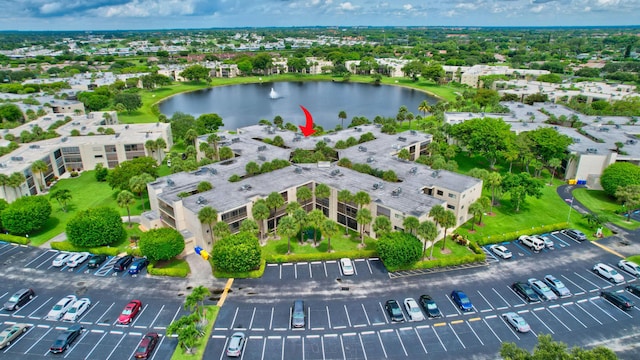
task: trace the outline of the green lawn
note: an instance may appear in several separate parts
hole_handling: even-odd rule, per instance
[[[572,192],[576,200],[577,200],[588,208],[594,213],[605,217],[609,221],[621,227],[629,229],[636,229],[640,227],[640,223],[634,220],[627,222],[625,217],[615,213],[619,210],[623,207],[617,203],[602,190],[591,190],[584,188],[578,188]]]
[[[106,182],[96,182],[93,170],[82,172],[79,177],[59,180],[50,190],[50,192],[56,189],[66,189],[70,190],[72,197],[67,206],[67,212],[63,211],[59,203],[55,199],[50,199],[53,210],[51,216],[40,231],[34,234],[30,234],[30,238],[32,245],[38,246],[64,231],[68,221],[80,211],[95,207],[105,206],[116,208],[122,216],[127,216],[127,210],[118,207],[116,201],[118,190],[112,190]],[[142,210],[141,204],[138,197],[137,202],[131,209],[131,215],[141,214]],[[146,199],[145,209],[149,209],[148,199]]]
[[[352,232],[346,237],[343,230],[339,235],[334,236],[331,240],[331,249],[335,252],[340,253],[344,252],[357,251],[361,240],[356,233]],[[291,253],[296,255],[307,254],[327,254],[328,243],[326,239],[318,242],[317,248],[313,246],[313,240],[306,241],[301,245],[297,238],[291,238]],[[287,254],[288,244],[287,237],[275,240],[268,240],[266,245],[262,247],[263,255],[265,258],[269,259],[275,256]],[[366,250],[375,250],[375,240],[365,237]]]
[[[192,353],[186,354],[184,350],[179,346],[177,346],[170,360],[187,360],[202,359],[204,355],[204,352],[213,328],[216,319],[220,308],[217,306],[212,305],[204,307],[206,312],[205,316],[207,320],[207,324],[205,328],[203,336],[199,339],[196,346],[196,350]]]

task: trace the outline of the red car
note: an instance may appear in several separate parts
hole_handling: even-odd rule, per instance
[[[135,359],[147,359],[151,354],[155,348],[158,342],[159,336],[156,332],[149,332],[142,338],[138,346],[134,355]]]
[[[139,300],[131,300],[125,307],[119,316],[117,322],[125,325],[131,323],[131,322],[142,308],[142,302]]]

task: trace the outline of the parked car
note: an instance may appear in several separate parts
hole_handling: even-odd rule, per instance
[[[134,258],[132,255],[125,255],[117,260],[113,266],[113,270],[117,272],[121,272],[126,270],[130,265],[133,262]]]
[[[516,293],[529,303],[537,303],[541,301],[540,297],[538,295],[527,283],[521,282],[515,282],[510,286]]]
[[[621,309],[627,311],[631,310],[635,305],[630,299],[625,296],[625,295],[610,291],[602,291],[599,295]]]
[[[568,229],[563,231],[564,234],[573,239],[581,242],[587,240],[586,235],[582,232],[578,230],[574,229]]]
[[[531,278],[527,280],[529,285],[543,300],[554,300],[558,299],[558,296],[543,282],[535,278]]]
[[[593,272],[607,279],[612,282],[616,283],[620,283],[624,282],[624,277],[620,274],[612,267],[603,263],[597,263],[593,268]]]
[[[545,275],[544,280],[551,289],[553,291],[560,297],[566,297],[571,296],[571,293],[569,289],[565,286],[563,282],[556,278],[552,275]]]
[[[242,351],[244,347],[246,340],[245,334],[241,332],[235,332],[230,338],[226,353],[228,357],[239,357],[242,355]]]
[[[473,310],[473,306],[470,300],[466,294],[463,291],[459,290],[453,290],[450,296],[453,301],[460,309],[461,310],[465,312],[469,312]]]
[[[416,301],[412,298],[406,298],[403,302],[406,310],[409,317],[410,321],[421,321],[425,319],[425,318]]]
[[[56,256],[52,262],[52,266],[57,267],[61,267],[65,265],[67,261],[72,255],[71,253],[63,252]]]
[[[490,248],[491,251],[498,256],[504,259],[508,259],[512,257],[512,252],[504,246],[500,245],[492,245]]]
[[[26,324],[18,323],[5,328],[0,334],[0,349],[4,348],[11,345],[11,342],[27,331],[30,325]]]
[[[295,300],[292,309],[292,318],[291,323],[293,328],[301,328],[305,327],[306,323],[305,319],[306,317],[304,302],[303,300]]]
[[[68,348],[80,335],[82,331],[83,327],[80,325],[72,325],[60,335],[58,337],[54,342],[50,348],[50,352],[55,353],[61,353],[68,349]]]
[[[524,245],[528,247],[535,252],[538,252],[544,249],[545,245],[543,240],[530,236],[524,235],[520,235],[519,239],[522,243]]]
[[[45,318],[45,319],[50,320],[60,320],[65,313],[70,309],[77,300],[77,297],[74,295],[68,295],[58,301],[49,312]]]
[[[516,331],[523,333],[529,332],[531,329],[529,324],[518,314],[514,312],[509,312],[502,315],[506,322],[512,326],[513,326]]]
[[[630,284],[632,285],[628,285],[625,289],[629,292],[639,297],[640,297],[640,285],[634,284]]]
[[[19,290],[11,296],[7,302],[5,302],[3,308],[8,311],[18,310],[36,296],[34,292],[31,288],[24,288]]]
[[[87,267],[90,268],[96,268],[98,267],[108,258],[107,255],[93,255],[89,261]]]
[[[385,303],[385,309],[389,315],[391,319],[392,322],[399,322],[404,321],[404,316],[400,307],[397,301],[392,299],[391,300],[387,300]]]
[[[125,307],[122,311],[117,320],[118,323],[125,325],[130,323],[140,311],[142,307],[142,302],[139,300],[131,300]]]
[[[640,276],[640,266],[637,264],[633,262],[626,260],[620,260],[618,263],[618,267],[623,270],[635,276]]]
[[[66,265],[71,268],[74,268],[86,261],[90,256],[90,253],[86,252],[80,252],[82,253],[78,253],[74,254],[67,260]]]
[[[134,354],[134,358],[139,359],[147,359],[152,353],[156,346],[158,342],[159,336],[156,332],[150,332],[145,334],[141,340]]]
[[[552,239],[547,235],[533,235],[533,237],[543,241],[545,247],[552,250],[553,248],[554,250],[554,243]]]
[[[143,258],[138,258],[133,261],[130,266],[128,270],[129,275],[130,274],[137,274],[142,270],[149,264],[149,260],[145,257],[141,257]]]
[[[421,295],[419,299],[419,301],[428,317],[432,318],[441,317],[442,317],[442,315],[437,305],[433,299],[428,295]]]
[[[347,276],[349,275],[353,275],[355,272],[351,259],[347,258],[340,258],[340,263],[343,275]]]
[[[65,314],[62,318],[63,321],[75,321],[79,319],[79,317],[87,311],[91,304],[90,298],[81,298],[75,302],[73,304]]]

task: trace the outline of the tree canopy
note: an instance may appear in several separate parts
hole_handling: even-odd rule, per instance
[[[1,222],[3,227],[12,234],[24,235],[40,229],[49,218],[52,211],[51,205],[47,198],[43,196],[30,196],[19,198],[4,209],[1,214],[2,221]]]
[[[140,248],[141,253],[151,261],[168,260],[180,254],[185,248],[184,238],[180,232],[172,228],[159,228],[157,229],[152,229],[142,234],[138,243]]]
[[[466,147],[466,150],[470,153],[484,155],[490,163],[490,167],[493,168],[500,153],[508,149],[509,142],[513,140],[515,135],[510,131],[510,125],[505,122],[501,119],[491,118],[481,118],[473,119],[454,125],[450,129],[450,134]]]
[[[377,242],[377,249],[381,259],[387,268],[395,268],[409,265],[419,260],[422,254],[422,248],[420,240],[411,234],[402,232],[392,232],[388,233],[384,233]]]
[[[213,246],[211,253],[212,262],[215,268],[223,271],[232,272],[244,272],[256,269],[260,266],[261,254],[261,249],[257,238],[252,234],[248,232],[241,232],[236,234],[228,236],[217,241]]]
[[[576,360],[614,360],[619,359],[612,350],[602,346],[598,346],[591,349],[584,349],[576,347],[569,350],[565,343],[554,341],[550,334],[541,334],[538,338],[538,343],[534,348],[532,353],[525,349],[518,347],[515,343],[509,342],[504,342],[501,347],[500,352],[500,356],[506,360],[532,360],[553,359]]]
[[[107,174],[107,181],[112,189],[118,188],[122,190],[130,190],[130,181],[134,176],[138,176],[145,173],[153,177],[154,180],[158,175],[156,161],[150,157],[141,157],[126,161],[119,164]]]
[[[603,171],[603,173],[600,178],[601,185],[606,193],[614,198],[616,192],[619,187],[624,187],[630,185],[640,185],[640,167],[631,163],[625,162],[617,162],[610,165]]]
[[[123,223],[120,214],[115,209],[107,207],[100,207],[96,208],[90,208],[80,212],[67,223],[66,232],[69,242],[78,247],[91,247],[111,245],[123,239],[126,233],[123,227]]]

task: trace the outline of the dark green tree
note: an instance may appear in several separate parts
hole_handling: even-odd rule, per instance
[[[140,94],[128,93],[119,93],[114,98],[114,104],[122,104],[126,110],[130,113],[138,109],[142,106],[142,102]]]
[[[126,234],[123,227],[123,223],[120,214],[115,209],[107,207],[99,207],[97,208],[91,208],[80,212],[67,223],[66,230],[67,238],[74,246],[81,247],[91,247],[111,245],[123,239]]]
[[[180,232],[172,228],[159,228],[143,232],[139,241],[139,246],[141,254],[147,257],[150,261],[169,260],[180,254],[185,248],[184,238]]]
[[[112,189],[118,188],[122,190],[129,190],[130,179],[135,176],[138,176],[143,173],[150,175],[153,179],[157,178],[157,165],[154,159],[150,157],[140,157],[131,160],[125,161],[117,165],[114,169],[110,171],[107,177],[107,181]]]
[[[388,269],[391,269],[408,266],[414,263],[420,259],[422,253],[421,248],[421,242],[414,236],[408,233],[398,232],[389,232],[391,233],[386,233],[377,240],[377,250],[381,260]]]
[[[614,197],[619,187],[624,187],[630,185],[640,185],[640,167],[631,163],[625,162],[617,162],[610,165],[604,170],[600,179],[601,184],[605,192],[610,196]]]
[[[257,238],[251,234],[246,232],[241,232],[218,240],[214,245],[211,253],[211,257],[213,265],[216,269],[228,272],[246,272],[256,269],[260,266],[261,256],[261,249]]]
[[[220,127],[224,126],[223,119],[219,115],[214,113],[208,114],[203,114],[199,116],[196,120],[195,128],[198,134],[201,135],[213,133],[217,131]]]
[[[16,199],[13,203],[9,204],[1,213],[2,226],[11,234],[22,235],[28,234],[38,230],[42,227],[49,218],[52,211],[51,205],[46,197],[42,196],[28,196]]]

